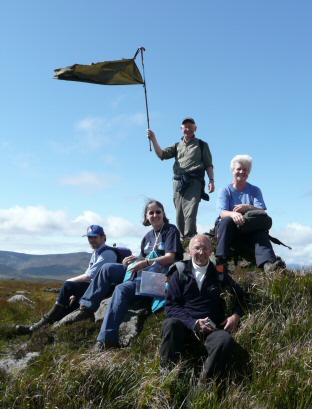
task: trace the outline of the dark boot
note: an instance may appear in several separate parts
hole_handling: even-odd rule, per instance
[[[64,311],[64,306],[56,303],[53,307],[41,320],[36,323],[31,325],[29,329],[31,333],[32,332],[37,330],[40,328],[45,325],[55,323],[53,322],[57,321],[63,317]]]
[[[54,304],[53,308],[42,318],[36,323],[28,325],[18,325],[15,327],[18,334],[21,335],[29,334],[45,325],[54,323],[54,322],[63,317],[64,311],[64,306],[60,304]]]

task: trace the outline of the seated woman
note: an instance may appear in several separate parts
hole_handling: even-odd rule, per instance
[[[80,301],[80,310],[69,323],[88,318],[98,309],[102,300],[108,297],[111,289],[109,284],[113,281],[116,286],[110,303],[106,312],[95,350],[100,351],[114,347],[119,347],[119,327],[131,303],[138,299],[147,299],[151,301],[151,297],[144,297],[139,295],[135,295],[136,285],[135,278],[138,271],[144,269],[156,261],[163,266],[169,266],[175,261],[183,259],[183,248],[180,241],[180,237],[178,229],[174,225],[170,224],[162,204],[156,200],[152,200],[147,203],[144,210],[143,225],[153,227],[143,238],[141,244],[141,253],[139,258],[132,255],[124,259],[122,264],[106,264],[97,275]],[[123,282],[128,266],[131,267],[131,276]],[[149,254],[154,251],[155,253],[153,259],[148,258]]]
[[[230,250],[234,243],[242,240],[254,245],[256,263],[258,267],[263,267],[266,272],[275,270],[279,267],[285,267],[284,263],[281,259],[277,258],[273,250],[271,242],[267,231],[258,231],[250,233],[240,233],[238,227],[244,224],[245,220],[243,214],[249,210],[266,210],[266,206],[263,199],[261,191],[258,187],[247,182],[252,166],[252,158],[247,155],[236,155],[231,162],[231,170],[234,178],[232,183],[222,188],[219,192],[217,200],[217,207],[220,213],[218,222],[216,226],[217,242],[216,258],[219,271],[227,269],[227,259],[230,254]]]

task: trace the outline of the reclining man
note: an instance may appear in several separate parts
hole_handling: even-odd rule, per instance
[[[89,286],[90,282],[94,279],[99,270],[102,268],[105,263],[117,263],[117,256],[116,252],[112,250],[105,244],[106,240],[106,236],[102,227],[98,225],[92,225],[88,227],[87,232],[83,237],[87,236],[90,247],[94,250],[91,257],[87,270],[81,275],[69,279],[63,284],[53,308],[36,323],[29,325],[17,325],[16,327],[17,333],[21,335],[31,333],[45,325],[54,323],[79,307],[79,301]]]
[[[196,351],[203,349],[204,355],[208,355],[203,366],[202,379],[212,378],[223,374],[231,355],[234,343],[231,332],[236,330],[240,320],[244,313],[243,307],[247,301],[247,293],[227,274],[219,274],[209,258],[212,253],[212,245],[210,239],[205,235],[196,235],[191,239],[189,249],[191,259],[186,262],[175,263],[176,270],[170,279],[167,296],[166,311],[166,317],[162,327],[162,344],[160,349],[161,363],[162,368],[169,369],[175,364],[179,362],[184,354],[189,351],[188,344],[195,345]],[[223,295],[225,286],[235,295],[234,314],[228,317],[225,316],[225,303]]]

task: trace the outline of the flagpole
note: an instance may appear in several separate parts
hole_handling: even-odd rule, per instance
[[[149,114],[148,103],[147,92],[145,76],[144,60],[144,56],[143,52],[146,51],[144,47],[139,47],[134,58],[135,60],[135,58],[139,52],[141,52],[141,56],[143,72],[143,78],[144,82],[143,86],[144,86],[145,97],[146,111],[147,116],[147,120],[148,130],[150,127]],[[149,145],[150,151],[152,151],[152,147],[150,139],[149,141]]]

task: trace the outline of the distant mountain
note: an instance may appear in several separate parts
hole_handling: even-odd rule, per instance
[[[5,279],[28,280],[63,281],[73,276],[81,274],[85,271],[88,266],[91,254],[86,252],[69,253],[64,254],[34,255],[5,251],[0,251],[0,278]]]

